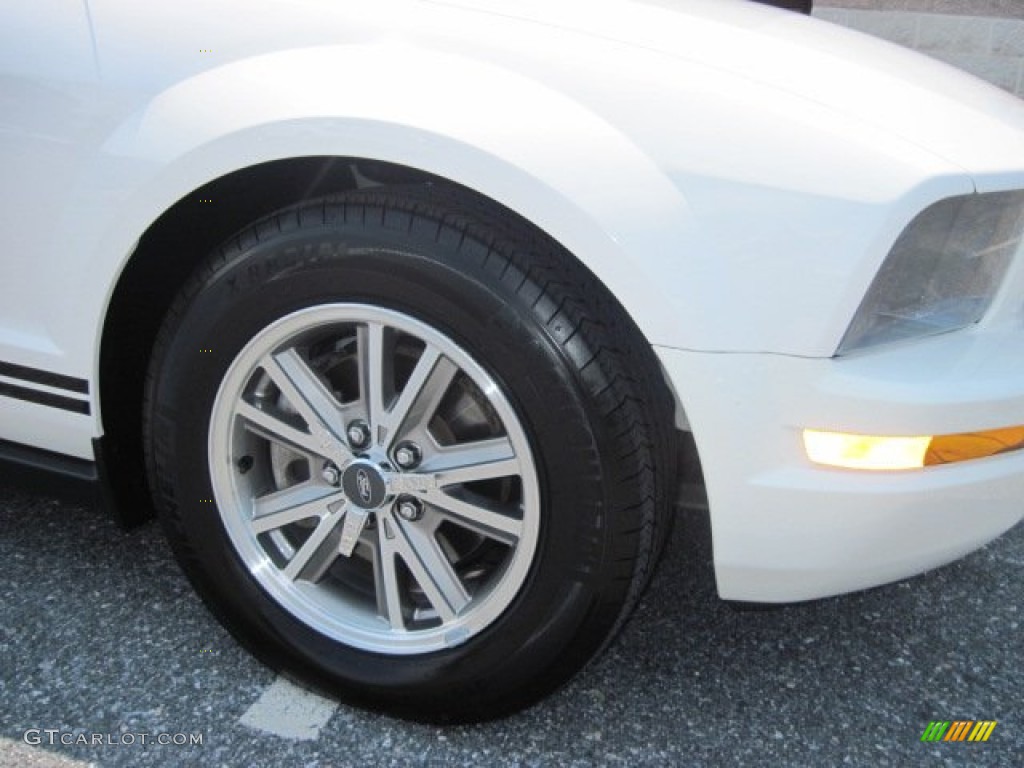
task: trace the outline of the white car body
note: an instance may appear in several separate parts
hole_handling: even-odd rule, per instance
[[[864,295],[900,233],[927,206],[955,195],[1024,189],[1024,103],[941,64],[813,19],[732,0],[574,2],[433,0],[130,3],[123,0],[40,0],[4,7],[0,38],[0,255],[0,440],[92,461],[93,439],[105,434],[99,345],[118,281],[144,233],[164,212],[211,181],[262,162],[306,156],[357,157],[398,164],[453,180],[514,210],[567,248],[613,292],[656,351],[678,403],[678,423],[694,433],[707,486],[719,594],[731,600],[777,602],[814,598],[888,582],[950,561],[1012,527],[1024,515],[1024,451],[920,471],[877,473],[824,468],[809,462],[800,440],[805,427],[884,435],[949,434],[1024,425],[1024,258],[1017,256],[995,302],[980,323],[953,333],[842,358],[833,357]],[[32,401],[35,393],[72,400],[70,409]]]

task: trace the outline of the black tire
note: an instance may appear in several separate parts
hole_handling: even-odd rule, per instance
[[[159,335],[148,376],[144,421],[148,472],[161,520],[178,559],[206,604],[242,644],[272,667],[341,698],[417,720],[440,722],[484,720],[523,708],[567,681],[615,635],[638,601],[668,536],[675,466],[672,400],[659,374],[653,352],[610,294],[564,250],[510,213],[477,202],[457,188],[428,186],[352,192],[290,208],[252,225],[209,258],[178,296]],[[527,575],[511,603],[489,625],[454,647],[409,655],[370,652],[332,639],[310,627],[268,594],[250,571],[225,529],[226,510],[216,508],[207,442],[216,395],[230,366],[251,338],[276,320],[304,308],[337,301],[379,307],[417,319],[453,340],[488,372],[509,401],[528,438],[540,492],[539,534]]]

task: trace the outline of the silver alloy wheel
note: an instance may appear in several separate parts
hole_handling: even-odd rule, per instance
[[[406,314],[367,305],[331,304],[302,309],[271,324],[255,336],[232,362],[214,400],[207,451],[216,504],[234,547],[259,585],[293,616],[331,639],[365,650],[391,654],[419,654],[459,645],[486,628],[508,607],[524,583],[537,548],[540,518],[538,477],[526,435],[503,391],[472,357],[445,335]]]

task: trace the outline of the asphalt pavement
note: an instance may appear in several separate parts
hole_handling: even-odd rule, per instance
[[[1021,592],[1024,585],[1024,526],[955,565],[877,590],[768,611],[737,612],[714,596],[707,525],[691,513],[677,529],[654,583],[633,620],[605,655],[569,686],[524,714],[481,726],[444,728],[407,723],[302,694],[242,651],[208,614],[179,571],[156,523],[124,534],[101,512],[0,484],[0,767],[43,768],[78,766],[402,766],[406,765],[501,766],[1020,766],[1024,750]],[[922,733],[932,720],[997,720],[988,742],[921,742]]]

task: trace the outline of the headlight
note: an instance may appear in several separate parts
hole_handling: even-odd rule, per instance
[[[1024,192],[1008,192],[951,198],[932,205],[916,217],[897,240],[871,285],[838,349],[839,354],[909,338],[926,336],[958,329],[979,321],[989,307],[1020,244],[1024,227]]]

